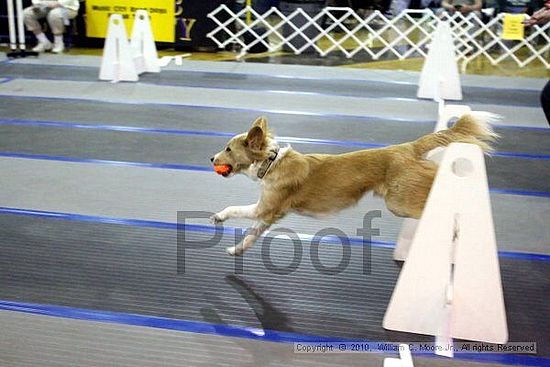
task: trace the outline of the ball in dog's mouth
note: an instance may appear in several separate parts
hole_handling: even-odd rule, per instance
[[[216,173],[222,175],[223,177],[227,177],[231,172],[232,170],[232,166],[227,164],[222,164],[220,165],[214,165],[214,169]]]

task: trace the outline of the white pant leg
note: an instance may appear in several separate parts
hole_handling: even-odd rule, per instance
[[[60,7],[52,9],[48,12],[47,17],[48,23],[54,35],[60,35],[64,33],[65,28],[65,24],[68,20],[76,17],[77,13],[76,11]]]
[[[49,14],[44,8],[31,6],[24,9],[23,14],[24,23],[29,31],[34,32],[38,30],[42,30],[42,27],[38,20],[45,18]]]

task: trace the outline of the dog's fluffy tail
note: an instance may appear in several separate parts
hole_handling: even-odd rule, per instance
[[[444,147],[454,142],[458,142],[475,144],[479,146],[487,153],[494,151],[491,143],[495,141],[498,137],[491,127],[491,123],[500,119],[500,116],[486,112],[471,112],[462,116],[451,128],[427,135],[417,140],[413,143],[415,151],[418,156],[422,156],[432,150],[439,147]]]

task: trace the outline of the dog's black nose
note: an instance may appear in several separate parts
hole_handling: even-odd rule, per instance
[[[210,160],[212,162],[214,162],[214,157],[211,157]]]

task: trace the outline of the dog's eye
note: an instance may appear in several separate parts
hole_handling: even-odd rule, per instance
[[[225,151],[227,152],[231,152],[231,148],[230,147],[226,147]]]

